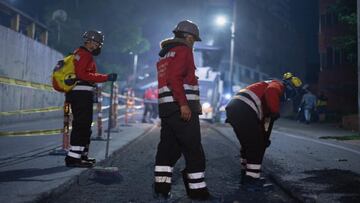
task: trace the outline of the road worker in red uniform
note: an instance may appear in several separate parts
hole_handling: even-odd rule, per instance
[[[302,84],[301,80],[290,73],[285,73],[283,79],[284,80],[272,80],[259,82],[252,84],[241,90],[235,95],[226,107],[227,121],[232,126],[241,146],[240,155],[240,160],[242,167],[242,176],[241,181],[243,185],[251,189],[261,189],[263,185],[263,179],[260,179],[261,164],[264,156],[265,150],[270,144],[269,138],[271,133],[272,126],[274,121],[279,118],[280,105],[281,101],[290,99],[297,95]]]
[[[180,21],[173,31],[175,37],[171,39],[167,39],[161,42],[161,50],[159,54],[160,58],[157,64],[158,80],[158,92],[159,116],[161,119],[161,135],[157,150],[156,158],[155,173],[154,194],[158,197],[167,199],[170,195],[171,184],[172,180],[173,168],[179,158],[184,155],[186,166],[182,173],[187,195],[192,199],[200,199],[204,200],[209,198],[208,190],[204,180],[205,176],[205,158],[201,142],[200,132],[199,115],[202,113],[199,98],[199,90],[198,81],[195,75],[195,67],[192,49],[195,41],[201,41],[198,27],[192,21]]]
[[[153,122],[158,116],[158,90],[157,86],[154,86],[150,89],[152,89],[152,97],[151,101],[152,107],[152,117],[151,115]]]
[[[154,95],[152,90],[150,87],[145,90],[143,100],[144,98],[144,111],[142,121],[143,123],[147,123],[148,121],[147,116],[149,112],[150,116],[151,119],[153,112],[153,110],[152,101],[154,97]]]
[[[99,55],[103,44],[104,36],[100,31],[88,31],[83,34],[84,45],[74,51],[75,57],[74,66],[75,64],[75,72],[77,80],[77,85],[69,92],[65,94],[66,99],[71,105],[71,109],[73,114],[72,129],[70,141],[70,148],[65,159],[66,166],[71,167],[92,167],[95,162],[95,158],[89,158],[88,154],[90,142],[92,117],[93,115],[94,90],[95,84],[108,81],[115,81],[117,77],[116,73],[108,74],[109,75],[96,73],[96,65],[93,56]]]

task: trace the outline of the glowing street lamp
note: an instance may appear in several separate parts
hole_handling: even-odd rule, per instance
[[[215,20],[215,24],[220,27],[222,27],[226,25],[228,21],[226,17],[222,15],[218,15],[220,16],[217,16]]]
[[[236,0],[233,0],[233,17],[231,22],[228,22],[227,18],[223,15],[220,15],[215,18],[215,24],[220,27],[224,27],[226,24],[230,24],[231,33],[230,52],[229,72],[229,80],[231,92],[234,90],[232,90],[233,82],[233,73],[234,55],[235,37],[235,32],[236,14],[237,5],[236,4]]]

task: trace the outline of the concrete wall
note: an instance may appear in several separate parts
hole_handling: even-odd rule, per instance
[[[34,82],[46,84],[51,84],[51,76],[52,70],[58,60],[64,57],[62,54],[41,43],[34,40],[3,26],[0,26],[0,76],[2,76]],[[42,108],[52,106],[60,106],[63,104],[64,98],[63,94],[59,93],[8,85],[0,84],[0,112],[11,111],[22,109]],[[39,113],[30,115],[14,116],[0,116],[0,125],[4,124],[8,122],[50,117],[62,115],[62,112],[56,112],[54,113]]]

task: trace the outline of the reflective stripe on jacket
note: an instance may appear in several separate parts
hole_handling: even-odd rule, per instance
[[[232,99],[237,99],[241,100],[251,107],[257,115],[260,121],[267,117],[271,114],[275,114],[279,113],[280,109],[280,100],[283,94],[284,90],[284,86],[281,81],[275,80],[269,80],[271,81],[266,81],[254,83],[239,91]]]
[[[165,116],[179,110],[180,106],[188,104],[192,111],[196,113],[201,113],[198,81],[195,75],[195,70],[196,68],[194,62],[192,48],[188,46],[185,41],[177,38],[163,41],[162,44],[162,50],[159,55],[161,57],[157,63],[158,79],[158,92],[159,110],[160,116]]]

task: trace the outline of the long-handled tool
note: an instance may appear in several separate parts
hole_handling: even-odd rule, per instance
[[[116,167],[107,167],[97,166],[93,168],[93,169],[97,178],[104,178],[108,180],[115,181],[117,181],[120,175],[119,173],[119,169]],[[105,159],[108,158],[109,150],[110,131],[111,125],[112,109],[113,93],[114,81],[111,82],[110,99],[110,105],[108,125],[106,145]]]
[[[271,117],[268,119],[270,119],[269,123],[267,127],[265,127],[265,135],[266,143],[266,147],[269,147],[271,144],[270,137],[272,130],[275,119]]]
[[[110,131],[111,127],[112,110],[113,93],[114,85],[114,81],[111,82],[110,93],[110,103],[108,124],[107,136],[106,149],[105,158],[108,158],[109,148]]]

